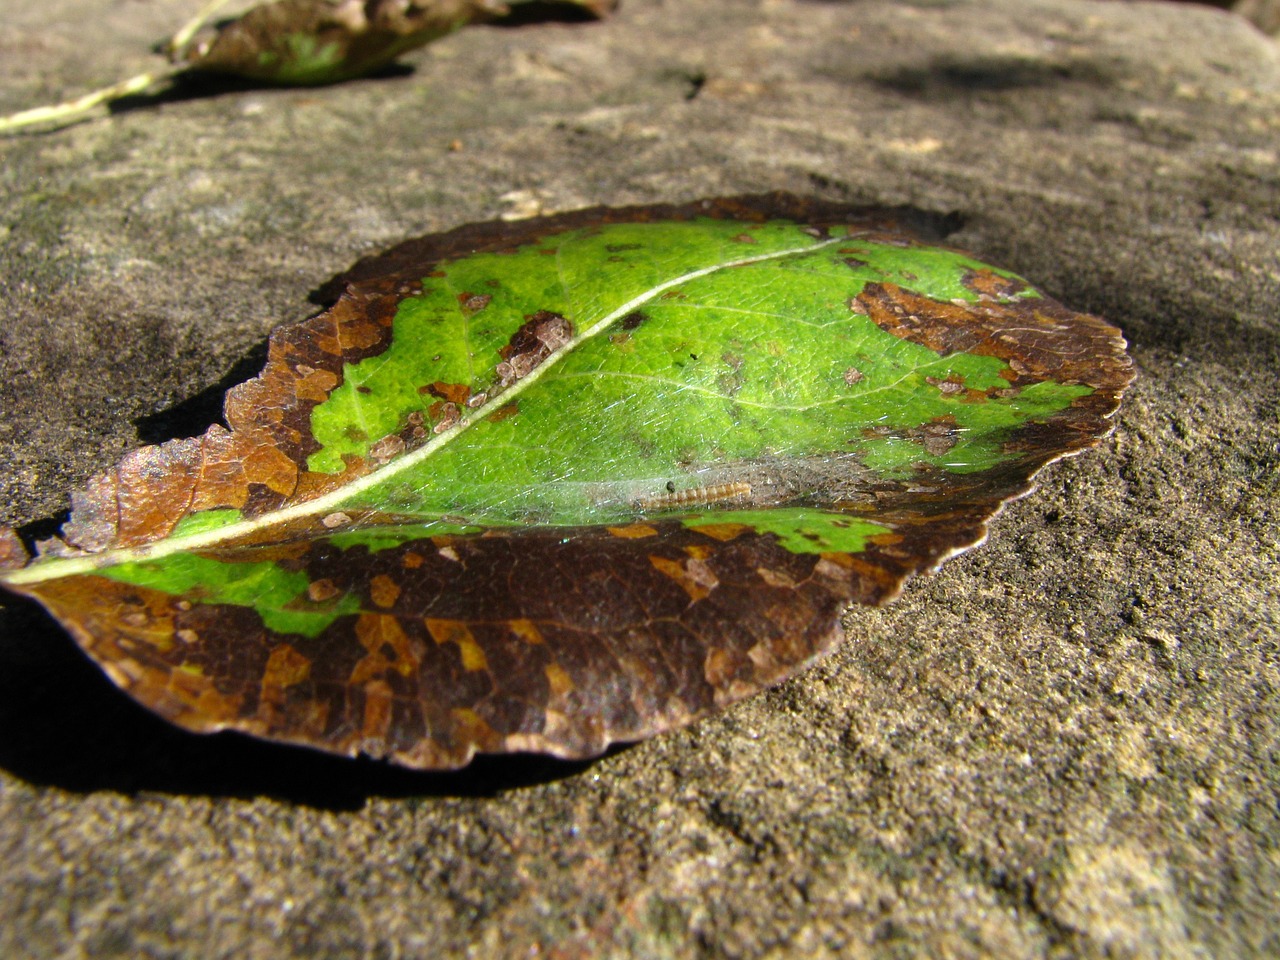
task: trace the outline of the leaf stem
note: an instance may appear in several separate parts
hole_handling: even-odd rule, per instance
[[[68,101],[22,111],[0,118],[0,134],[43,123],[59,123],[73,119],[101,104],[144,91],[160,81],[171,78],[178,68],[143,73]],[[194,36],[215,13],[227,4],[230,0],[209,0],[197,14],[172,35],[163,48],[172,60],[177,61]]]
[[[230,0],[209,0],[201,10],[187,23],[177,31],[173,35],[164,47],[171,60],[175,62],[179,59],[194,36],[214,14],[227,4]]]
[[[24,127],[47,122],[60,122],[72,119],[103,103],[146,90],[157,82],[171,75],[171,70],[157,72],[146,72],[84,95],[75,99],[56,104],[26,110],[0,118],[0,133],[6,133]]]

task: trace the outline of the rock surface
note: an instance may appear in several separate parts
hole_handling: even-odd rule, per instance
[[[1039,491],[1004,511],[988,545],[915,584],[889,609],[851,611],[847,645],[809,674],[690,729],[576,767],[532,758],[482,762],[462,775],[422,776],[224,737],[185,736],[130,705],[36,609],[7,600],[0,613],[0,953],[6,957],[624,957],[1260,957],[1280,954],[1280,480],[1280,50],[1239,16],[1194,5],[1064,0],[628,0],[609,22],[471,28],[413,57],[414,72],[321,90],[187,90],[54,133],[1,140],[0,522],[36,522],[65,508],[67,492],[139,442],[201,430],[215,417],[220,389],[255,372],[269,328],[312,311],[307,295],[358,257],[415,234],[499,215],[777,189],[963,215],[953,242],[1023,273],[1055,297],[1123,326],[1142,373],[1102,449],[1049,470]],[[147,49],[191,13],[185,1],[9,4],[0,29],[0,113],[75,94],[155,65]]]

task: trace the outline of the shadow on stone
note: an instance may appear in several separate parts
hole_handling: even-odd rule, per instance
[[[591,23],[598,22],[598,18],[583,8],[568,6],[562,2],[528,2],[512,7],[507,15],[484,25],[502,28],[512,28],[547,23]]]
[[[8,598],[0,609],[0,748],[0,767],[31,783],[84,793],[106,790],[127,793],[148,791],[172,794],[246,798],[268,796],[323,809],[355,810],[372,797],[456,796],[482,797],[574,776],[590,767],[595,761],[565,761],[537,755],[481,756],[462,771],[424,774],[369,759],[344,759],[305,749],[272,744],[234,733],[203,735],[186,732],[141,708],[120,691],[81,653],[70,638],[35,604]]]
[[[200,436],[215,424],[227,427],[223,414],[225,395],[229,389],[256,376],[262,371],[268,356],[269,340],[264,338],[256,344],[217,381],[199,392],[152,414],[137,418],[134,422],[140,441],[146,444],[157,444],[176,439]]]
[[[122,114],[184,102],[219,98],[225,96],[254,92],[295,94],[300,90],[315,89],[310,87],[292,87],[208,74],[179,72],[173,75],[168,84],[153,92],[146,92],[123,97],[110,103],[107,108],[114,114]],[[360,82],[382,82],[405,78],[414,74],[414,67],[403,64],[394,64],[363,78]]]
[[[1110,86],[1118,79],[1112,69],[1094,60],[1064,62],[1004,56],[967,58],[944,57],[924,66],[905,66],[872,77],[875,83],[891,91],[932,102],[949,99],[960,99],[982,93],[999,93],[1048,87],[1066,82],[1084,83],[1099,86]]]

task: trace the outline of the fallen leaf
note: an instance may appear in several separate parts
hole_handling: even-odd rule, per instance
[[[1045,464],[1097,443],[1133,374],[1117,329],[1048,300],[1015,275],[892,230],[892,219],[782,195],[624,209],[600,208],[521,222],[476,224],[404,244],[353,269],[347,290],[328,312],[275,330],[263,374],[227,393],[224,428],[136,451],[76,495],[63,538],[30,564],[12,531],[0,531],[0,583],[45,605],[121,688],[158,713],[196,732],[229,729],[351,756],[361,752],[419,768],[456,768],[477,752],[535,751],[580,758],[675,727],[791,676],[838,643],[842,608],[891,600],[905,579],[982,540],[988,518]]]
[[[313,0],[276,0],[256,6],[195,40],[181,54],[190,72],[225,74],[257,81],[290,85],[330,84],[368,75],[391,64],[397,58],[471,23],[497,19],[527,0]],[[563,4],[581,8],[597,16],[604,16],[616,6],[616,0],[558,0]]]
[[[502,18],[521,5],[572,7],[601,18],[615,10],[618,0],[360,0],[272,0],[207,30],[204,25],[229,0],[212,0],[162,47],[176,65],[164,71],[147,71],[64,102],[24,110],[0,118],[0,135],[32,126],[68,123],[98,106],[147,91],[158,84],[192,75],[213,74],[288,86],[331,84],[366,76],[388,66],[400,56],[469,24]]]

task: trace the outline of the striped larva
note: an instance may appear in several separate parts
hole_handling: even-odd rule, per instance
[[[661,510],[738,498],[751,494],[751,484],[744,482],[731,482],[698,487],[693,487],[653,497],[642,498],[635,501],[635,506],[642,510]]]

